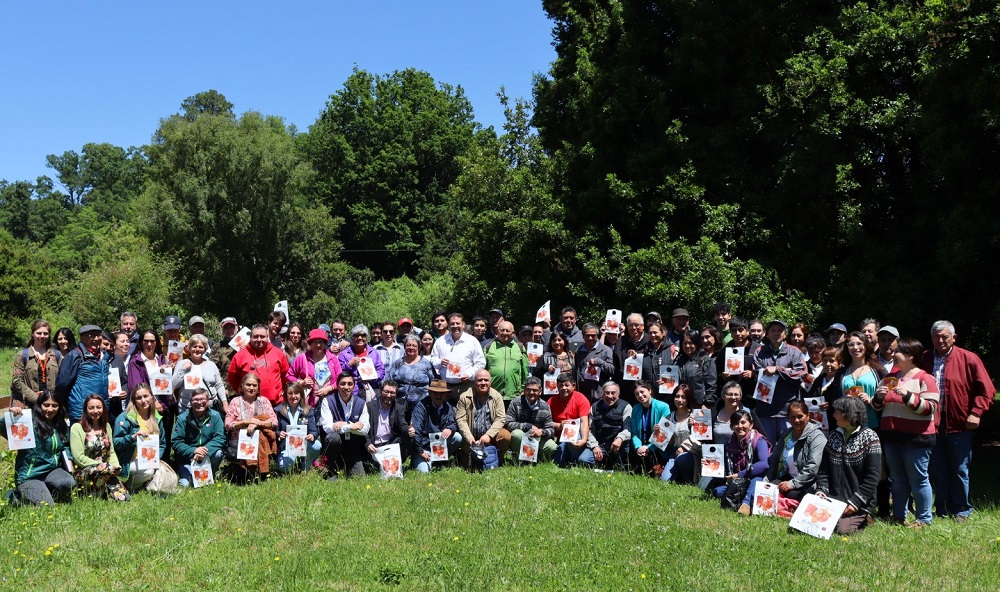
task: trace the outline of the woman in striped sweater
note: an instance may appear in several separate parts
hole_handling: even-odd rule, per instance
[[[886,460],[891,476],[894,521],[901,524],[905,521],[908,499],[912,493],[916,521],[909,524],[912,529],[930,525],[932,518],[932,490],[928,473],[929,461],[936,439],[935,418],[939,397],[936,379],[916,366],[922,355],[923,347],[917,339],[901,338],[894,354],[893,374],[879,385],[872,403],[874,410],[882,412],[881,438]]]

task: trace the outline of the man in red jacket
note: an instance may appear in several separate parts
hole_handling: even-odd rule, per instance
[[[252,326],[249,344],[234,355],[230,364],[227,379],[234,390],[239,391],[244,375],[255,372],[260,378],[260,395],[269,400],[274,407],[284,402],[283,391],[285,383],[285,377],[289,367],[286,355],[270,343],[268,328],[260,324]]]
[[[931,458],[930,471],[936,494],[936,512],[938,516],[953,516],[958,523],[966,521],[972,511],[969,495],[969,467],[972,455],[973,431],[979,427],[981,417],[990,408],[995,392],[992,382],[980,358],[970,351],[955,346],[956,333],[952,323],[942,320],[933,324],[931,330],[933,349],[924,352],[921,368],[936,378],[940,395],[938,434]]]

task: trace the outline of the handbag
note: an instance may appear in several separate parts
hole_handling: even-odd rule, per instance
[[[178,493],[178,476],[168,463],[163,462],[160,466],[154,473],[153,477],[146,486],[147,491],[162,495],[172,495]]]
[[[724,494],[721,499],[721,505],[722,509],[730,509],[734,510],[738,508],[744,499],[748,491],[751,480],[745,477],[736,477],[728,484]]]

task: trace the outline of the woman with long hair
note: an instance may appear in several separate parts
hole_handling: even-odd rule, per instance
[[[35,439],[35,447],[17,451],[14,462],[16,494],[16,499],[21,502],[52,505],[56,502],[69,502],[76,482],[72,474],[67,469],[65,452],[69,443],[69,431],[65,407],[58,402],[53,391],[45,391],[38,396],[32,407],[32,423]],[[24,412],[25,407],[23,401],[13,401],[9,410],[16,419]],[[0,414],[0,436],[6,437],[7,427],[5,418]]]
[[[146,485],[151,481],[158,471],[167,471],[172,474],[173,485],[176,485],[176,476],[166,463],[166,451],[169,439],[162,422],[161,415],[156,411],[151,388],[148,384],[140,384],[130,391],[127,409],[116,418],[113,430],[113,443],[117,457],[123,461],[121,475],[128,490],[133,492]],[[138,469],[138,448],[139,440],[151,436],[157,436],[161,469]]]
[[[67,327],[63,327],[58,330],[54,338],[55,347],[63,357],[65,356],[76,347],[77,343],[73,330]]]
[[[43,391],[54,392],[57,374],[62,355],[52,344],[50,337],[51,326],[46,320],[36,320],[32,325],[30,337],[25,348],[15,355],[11,388],[12,399],[22,401],[28,406],[32,406]]]
[[[118,501],[129,501],[129,494],[119,478],[122,469],[112,443],[113,435],[104,399],[101,395],[93,394],[85,398],[83,416],[70,428],[70,446],[76,471],[76,477],[84,491]]]

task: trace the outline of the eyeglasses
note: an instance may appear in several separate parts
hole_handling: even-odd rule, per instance
[[[358,338],[368,338],[368,334],[357,334],[353,337]]]
[[[144,343],[156,343],[156,340],[149,340],[145,339],[141,341]]]
[[[394,334],[395,332],[395,330],[383,330],[383,334]]]

